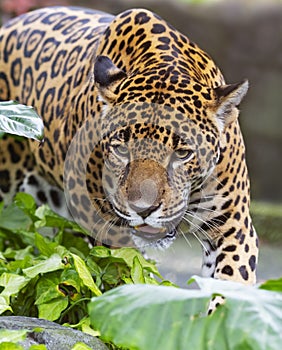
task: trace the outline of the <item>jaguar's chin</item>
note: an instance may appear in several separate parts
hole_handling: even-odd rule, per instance
[[[134,228],[131,232],[132,238],[134,242],[139,249],[143,249],[149,247],[160,249],[164,249],[168,248],[175,239],[177,234],[176,228],[169,232],[164,228],[157,228],[147,225],[141,225]]]

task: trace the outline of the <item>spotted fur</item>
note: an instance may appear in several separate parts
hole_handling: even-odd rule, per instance
[[[63,206],[65,193],[70,212],[77,221],[96,234],[99,241],[115,246],[127,244],[131,239],[140,249],[149,245],[165,248],[181,233],[198,235],[203,245],[203,275],[254,284],[258,251],[256,234],[249,213],[249,181],[245,158],[245,149],[237,118],[239,105],[248,88],[248,81],[226,86],[222,74],[211,58],[195,44],[154,13],[141,9],[128,10],[114,17],[104,13],[78,8],[55,7],[38,10],[13,19],[0,29],[0,100],[13,99],[35,107],[45,122],[45,143],[39,147],[34,141],[20,141],[7,137],[1,141],[0,160],[0,195],[9,200],[17,190],[33,191],[39,203],[48,202],[57,210]]]

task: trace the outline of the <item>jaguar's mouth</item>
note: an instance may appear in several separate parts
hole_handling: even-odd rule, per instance
[[[131,232],[133,240],[136,246],[140,249],[145,249],[151,247],[162,250],[167,249],[172,243],[175,239],[177,235],[177,229],[175,228],[169,231],[165,228],[156,228],[149,225],[144,224],[134,228]]]
[[[164,238],[167,234],[167,230],[164,228],[158,228],[145,224],[141,224],[143,225],[135,226],[132,233],[136,236],[140,237],[147,240],[154,241]]]

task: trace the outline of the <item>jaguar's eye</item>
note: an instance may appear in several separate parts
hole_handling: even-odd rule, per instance
[[[184,149],[177,149],[179,150],[175,150],[174,153],[175,157],[179,160],[186,161],[191,160],[194,156],[194,152],[192,150]]]
[[[125,145],[119,144],[121,145],[115,145],[113,148],[116,154],[122,157],[127,158],[128,158],[129,154],[129,151],[127,146]]]

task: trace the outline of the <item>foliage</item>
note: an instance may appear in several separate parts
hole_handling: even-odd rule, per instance
[[[42,141],[43,137],[43,130],[44,126],[41,117],[37,114],[33,108],[20,104],[15,101],[7,101],[3,102],[0,102],[0,138],[5,133],[13,134],[18,136],[22,136],[34,139],[38,141]]]
[[[204,350],[209,349],[272,350],[281,349],[282,314],[282,294],[246,286],[236,283],[196,277],[200,290],[187,290],[158,286],[140,285],[122,286],[106,293],[100,297],[93,299],[89,306],[92,325],[99,330],[103,339],[113,341],[115,344],[136,350],[153,350],[157,349],[168,350],[174,349],[187,350],[187,343],[191,349]],[[225,304],[219,307],[211,316],[207,316],[206,311],[210,298],[216,295],[223,295],[226,299]],[[282,290],[280,281],[280,293]]]
[[[146,261],[140,253],[132,248],[122,248],[118,250],[112,250],[105,247],[97,246],[92,247],[86,242],[83,230],[76,224],[57,215],[46,206],[36,207],[35,201],[30,195],[23,193],[18,193],[11,205],[4,207],[2,202],[0,210],[0,314],[38,317],[68,325],[94,335],[98,335],[90,326],[88,315],[87,305],[93,296],[99,296],[104,292],[122,284],[143,283],[150,283],[154,284],[165,283],[153,263]],[[46,233],[46,228],[58,230],[55,234]],[[45,236],[38,232],[44,227]],[[158,276],[158,282],[152,275]]]
[[[282,326],[282,294],[278,293],[282,291],[281,279],[267,282],[258,289],[227,282],[196,278],[202,290],[185,290],[162,286],[170,283],[163,280],[153,263],[146,261],[140,253],[130,247],[113,250],[103,247],[92,247],[86,242],[83,230],[74,223],[57,215],[46,206],[36,207],[34,199],[29,194],[19,193],[12,204],[6,207],[0,205],[0,314],[5,315],[18,315],[40,317],[79,329],[94,336],[101,335],[103,340],[110,343],[109,348],[117,349],[116,346],[132,349],[187,349],[187,344],[196,349],[267,349],[276,350],[280,347]],[[17,343],[17,337],[24,337],[25,333],[11,332],[1,335],[0,349],[21,349]],[[213,294],[223,294],[226,298],[226,303],[210,317],[206,316],[208,302]],[[77,349],[86,347],[77,343]],[[44,228],[44,234],[40,233]]]

